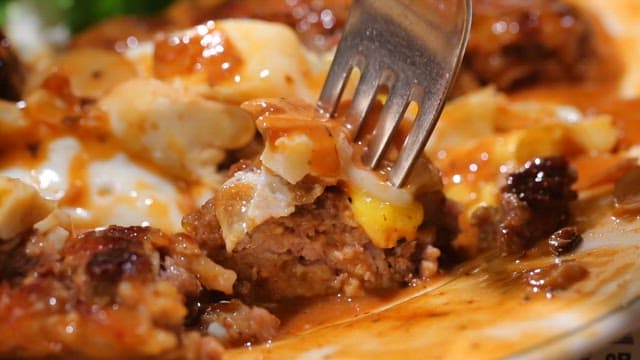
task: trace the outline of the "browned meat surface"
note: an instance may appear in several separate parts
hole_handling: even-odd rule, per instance
[[[436,234],[450,237],[437,239],[441,243],[448,243],[456,233],[455,224],[448,229],[439,232],[430,224],[424,224],[416,241],[405,241],[390,249],[382,249],[373,245],[366,234],[353,219],[347,195],[337,188],[327,188],[323,194],[312,204],[298,206],[293,214],[287,217],[271,219],[259,225],[242,240],[231,253],[226,252],[219,225],[215,217],[215,201],[209,201],[198,211],[185,218],[184,227],[199,241],[209,247],[210,254],[216,262],[237,272],[238,276],[235,286],[236,294],[244,299],[264,301],[338,294],[357,295],[365,291],[370,291],[396,288],[422,275],[420,271],[427,272],[437,270],[437,261],[440,251],[431,245],[436,242]],[[440,218],[448,204],[443,196],[435,196],[425,218],[434,219]]]
[[[232,310],[221,306],[217,314],[223,324],[230,329],[240,329],[230,337],[217,338],[217,333],[198,328],[188,329],[186,322],[210,324],[217,320],[207,313],[189,314],[188,303],[198,299],[202,307],[213,308],[224,296],[206,298],[200,295],[211,291],[206,289],[215,286],[215,282],[228,276],[229,272],[208,261],[197,245],[187,235],[169,236],[157,230],[144,227],[120,227],[113,226],[104,230],[92,231],[67,240],[61,249],[53,251],[41,251],[46,241],[31,233],[14,240],[10,248],[3,247],[0,268],[0,331],[0,357],[109,358],[217,359],[221,357],[224,342],[262,341],[274,333],[278,325],[277,320],[264,309],[248,308],[238,316],[237,309],[245,309],[244,305],[238,303]]]
[[[502,189],[502,196],[499,208],[479,208],[472,216],[475,224],[479,229],[480,242],[486,247],[496,247],[505,254],[518,254],[533,246],[536,242],[547,238],[566,225],[570,219],[569,203],[577,198],[576,192],[570,188],[576,180],[576,175],[565,159],[560,157],[549,158],[538,158],[526,163],[520,171],[510,175],[507,179],[507,183]],[[563,237],[568,234],[556,233],[556,237]]]
[[[482,85],[495,84],[500,90],[511,90],[528,85],[553,82],[579,82],[595,80],[612,80],[614,69],[607,53],[606,46],[598,40],[598,24],[579,9],[561,0],[475,0],[471,35],[455,93],[462,93]]]
[[[8,39],[0,31],[0,98],[7,100],[14,101],[20,100],[25,80],[24,74],[24,70],[18,58],[11,47]]]

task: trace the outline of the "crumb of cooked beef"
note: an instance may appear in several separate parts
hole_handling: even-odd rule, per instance
[[[567,224],[570,219],[569,203],[577,198],[577,193],[570,187],[576,180],[576,174],[565,159],[561,157],[535,158],[526,163],[521,170],[508,176],[506,185],[502,189],[502,195],[499,208],[478,208],[472,216],[472,222],[479,230],[479,239],[481,248],[496,247],[504,254],[516,254],[521,253],[531,247],[538,241],[548,237]]]
[[[256,306],[248,306],[236,299],[227,301],[215,302],[206,307],[198,325],[199,328],[202,333],[207,333],[215,337],[228,346],[236,346],[246,344],[260,343],[273,338],[280,323],[279,319],[264,309]]]
[[[216,359],[221,357],[223,345],[214,335],[184,326],[189,314],[186,303],[206,292],[207,284],[216,283],[206,279],[214,276],[213,271],[223,280],[229,271],[203,262],[205,254],[190,237],[183,235],[170,236],[152,228],[112,226],[102,230],[91,231],[72,237],[65,242],[57,258],[44,254],[25,252],[24,247],[38,234],[26,234],[10,248],[0,249],[0,257],[10,261],[0,262],[0,316],[3,320],[0,324],[0,357],[111,358],[153,358]],[[277,326],[264,321],[265,310],[249,313],[236,324],[232,315],[227,325],[243,327],[250,321],[265,328],[254,328],[255,334],[273,334]],[[245,330],[244,335],[260,340],[264,338]],[[206,305],[211,307],[218,299],[212,298]],[[200,317],[190,320],[200,322]]]
[[[576,283],[582,280],[588,276],[589,272],[583,265],[575,261],[571,260],[553,264],[543,267],[534,269],[526,272],[524,278],[530,289],[535,293],[544,293],[548,296],[553,294],[554,291],[567,289]]]
[[[337,187],[329,187],[314,203],[297,206],[293,214],[286,217],[270,219],[259,225],[239,242],[230,254],[225,249],[220,228],[215,217],[215,201],[209,201],[198,211],[186,217],[184,223],[186,230],[202,244],[207,244],[210,256],[218,263],[235,271],[238,275],[234,290],[239,297],[251,301],[271,301],[289,298],[321,296],[341,293],[348,296],[359,295],[365,291],[396,288],[420,276],[420,269],[433,273],[438,266],[436,252],[425,250],[435,242],[435,225],[427,224],[420,228],[416,241],[402,241],[394,248],[382,249],[375,246],[353,218],[347,195]],[[439,201],[425,211],[435,223],[440,222],[445,204],[444,197],[435,197]]]
[[[602,69],[608,69],[605,50],[597,37],[597,24],[582,10],[563,0],[475,0],[471,34],[455,92],[462,93],[489,84],[494,84],[501,90],[512,90],[523,86],[540,83],[582,81],[610,79],[614,75]]]
[[[549,248],[553,254],[557,256],[565,254],[574,250],[582,241],[582,237],[578,230],[575,226],[569,226],[561,229],[553,233],[548,239]]]

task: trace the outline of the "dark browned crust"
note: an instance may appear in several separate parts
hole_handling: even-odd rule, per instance
[[[499,208],[479,208],[472,216],[472,222],[479,228],[479,239],[481,248],[496,248],[504,254],[519,254],[530,248],[537,242],[547,238],[568,224],[571,216],[570,211],[570,203],[577,198],[577,193],[570,188],[577,178],[575,172],[563,157],[550,157],[548,158],[537,158],[526,163],[521,170],[508,176],[507,183],[502,189],[501,199]]]

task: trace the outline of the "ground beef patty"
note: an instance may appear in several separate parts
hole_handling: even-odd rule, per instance
[[[329,187],[314,203],[298,206],[291,216],[270,219],[255,228],[229,254],[225,249],[219,225],[215,217],[214,201],[209,201],[198,211],[186,217],[184,223],[185,228],[205,246],[209,247],[210,256],[218,263],[237,272],[238,277],[234,290],[239,297],[253,301],[268,301],[288,298],[322,296],[341,293],[349,296],[360,294],[364,291],[396,288],[417,277],[430,275],[437,270],[437,261],[441,251],[433,246],[437,241],[445,245],[455,236],[457,229],[454,207],[438,192],[424,198],[430,203],[426,208],[425,218],[438,221],[422,224],[416,241],[402,241],[394,248],[382,249],[375,246],[360,226],[354,221],[347,195],[338,187]],[[453,221],[444,222],[442,217]]]

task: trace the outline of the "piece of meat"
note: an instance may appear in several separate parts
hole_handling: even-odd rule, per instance
[[[437,253],[427,248],[436,242],[437,226],[431,223],[422,225],[416,241],[402,241],[395,248],[383,249],[376,247],[353,218],[347,195],[337,187],[329,187],[314,203],[297,206],[294,213],[289,216],[269,219],[258,226],[241,240],[230,254],[226,251],[220,228],[215,216],[215,203],[212,199],[198,211],[185,217],[184,224],[186,230],[204,246],[208,248],[210,256],[218,263],[237,272],[238,276],[234,289],[239,298],[251,301],[271,301],[291,298],[312,297],[342,293],[347,296],[358,295],[362,292],[397,288],[420,276],[421,269],[431,275],[437,267]],[[434,196],[431,208],[426,211],[428,219],[440,219],[447,202],[443,196]],[[456,233],[451,229],[440,233],[449,239],[438,239],[438,243],[448,243]]]
[[[472,216],[472,222],[479,230],[480,248],[498,248],[503,254],[519,254],[530,248],[538,241],[547,238],[566,225],[570,219],[569,203],[577,198],[577,193],[570,187],[576,180],[576,174],[565,159],[561,157],[535,158],[526,163],[520,171],[509,175],[506,184],[502,189],[501,199],[499,208],[479,208]]]
[[[248,306],[235,299],[233,300],[216,302],[209,305],[205,308],[199,322],[198,327],[202,333],[206,333],[214,336],[226,345],[231,346],[237,346],[245,344],[261,343],[273,338],[280,323],[276,317],[263,308],[252,306]]]
[[[186,326],[188,322],[204,323],[205,310],[194,315],[190,310],[192,299],[198,299],[201,306],[208,309],[223,300],[227,303],[228,297],[206,297],[201,295],[231,287],[231,283],[216,289],[210,289],[216,282],[210,278],[226,279],[228,271],[210,262],[195,242],[186,235],[171,236],[149,227],[125,227],[111,226],[105,229],[87,232],[67,239],[57,257],[33,255],[25,246],[36,234],[26,234],[9,247],[0,249],[0,258],[7,261],[0,262],[0,314],[3,320],[0,324],[0,357],[75,358],[117,358],[220,359],[224,347],[215,334],[199,328]],[[265,309],[252,308],[238,317],[230,308],[228,314],[222,307],[218,316],[226,316],[224,325],[245,330],[233,340],[263,341],[267,335],[275,333],[278,323]],[[223,342],[228,343],[228,337],[223,337]]]
[[[568,289],[576,283],[584,279],[589,275],[589,271],[580,263],[572,260],[564,261],[528,271],[524,274],[524,278],[530,290],[534,293],[542,293],[548,296],[552,296],[555,291]]]
[[[20,61],[11,46],[9,41],[1,31],[0,33],[0,98],[11,101],[17,101],[21,99],[23,89],[25,81],[24,69]]]
[[[542,83],[571,82],[581,82],[611,78],[610,70],[604,45],[598,41],[596,22],[581,10],[562,0],[475,0],[474,4],[471,34],[459,77],[454,92],[458,94],[489,84],[494,84],[501,90],[512,90],[520,87]]]

